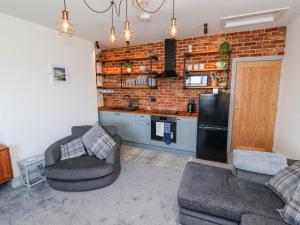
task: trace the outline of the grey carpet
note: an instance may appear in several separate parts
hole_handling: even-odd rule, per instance
[[[180,162],[178,166],[168,166],[168,162],[164,157],[166,153],[160,153],[155,152],[155,157],[149,157],[149,152],[142,153],[140,149],[123,148],[122,170],[120,176],[115,183],[105,188],[87,192],[72,193],[57,191],[50,188],[46,182],[29,191],[23,187],[13,190],[3,186],[0,187],[0,224],[3,225],[174,225],[178,224],[177,219],[178,212],[177,201],[177,193],[182,173],[179,171],[187,160],[182,158],[182,156],[175,157],[175,161]]]

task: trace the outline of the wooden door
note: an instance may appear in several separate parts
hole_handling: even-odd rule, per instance
[[[277,109],[277,104],[279,88],[281,61],[258,61],[256,62],[239,62],[237,65],[236,82],[233,117],[233,124],[231,146],[232,149],[242,146],[253,147],[257,149],[261,149],[267,151],[272,151],[275,122]]]
[[[11,163],[10,157],[9,150],[8,148],[2,148],[0,145],[0,184],[1,184],[8,181],[13,178],[12,168]]]

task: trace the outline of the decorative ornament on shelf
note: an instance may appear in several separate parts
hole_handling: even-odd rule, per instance
[[[74,34],[75,30],[74,31],[74,26],[71,22],[69,18],[69,13],[66,9],[66,0],[64,0],[64,10],[62,12],[62,18],[58,21],[57,26],[58,32],[59,30],[59,34],[66,36],[72,36]]]
[[[132,61],[127,61],[123,63],[123,65],[126,69],[128,73],[131,73],[132,72],[132,68],[134,64],[133,63]]]
[[[211,81],[211,86],[213,87],[217,87],[219,82],[220,78],[219,74],[212,72],[210,73]]]
[[[227,69],[228,65],[229,56],[231,52],[231,46],[229,42],[226,41],[221,44],[220,43],[219,50],[219,58],[220,56],[219,62],[216,63],[216,67],[219,69],[225,69],[223,70]]]

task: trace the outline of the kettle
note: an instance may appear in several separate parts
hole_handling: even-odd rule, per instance
[[[194,113],[195,111],[196,105],[195,104],[195,100],[192,98],[190,98],[188,103],[187,106],[187,112],[190,113]]]

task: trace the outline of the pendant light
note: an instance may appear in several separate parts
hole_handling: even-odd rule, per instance
[[[126,0],[126,16],[125,27],[124,31],[123,36],[127,45],[130,45],[130,41],[132,41],[133,37],[133,35],[130,29],[130,22],[128,20],[128,0]]]
[[[168,31],[168,36],[172,38],[176,38],[178,34],[178,29],[176,23],[176,19],[174,15],[175,15],[174,8],[174,4],[175,6],[174,1],[176,0],[173,0],[173,15],[171,19],[171,24]]]
[[[111,24],[110,39],[111,44],[115,44],[116,40],[116,33],[114,25],[114,10],[113,5],[111,7],[112,11],[111,18],[112,26]],[[114,3],[112,0],[112,4],[115,4]]]
[[[64,1],[64,10],[62,12],[62,19],[59,20],[57,24],[57,28],[60,34],[66,36],[72,36],[74,34],[75,30],[74,31],[74,26],[71,22],[69,18],[69,13],[66,9],[66,4],[65,0]]]

